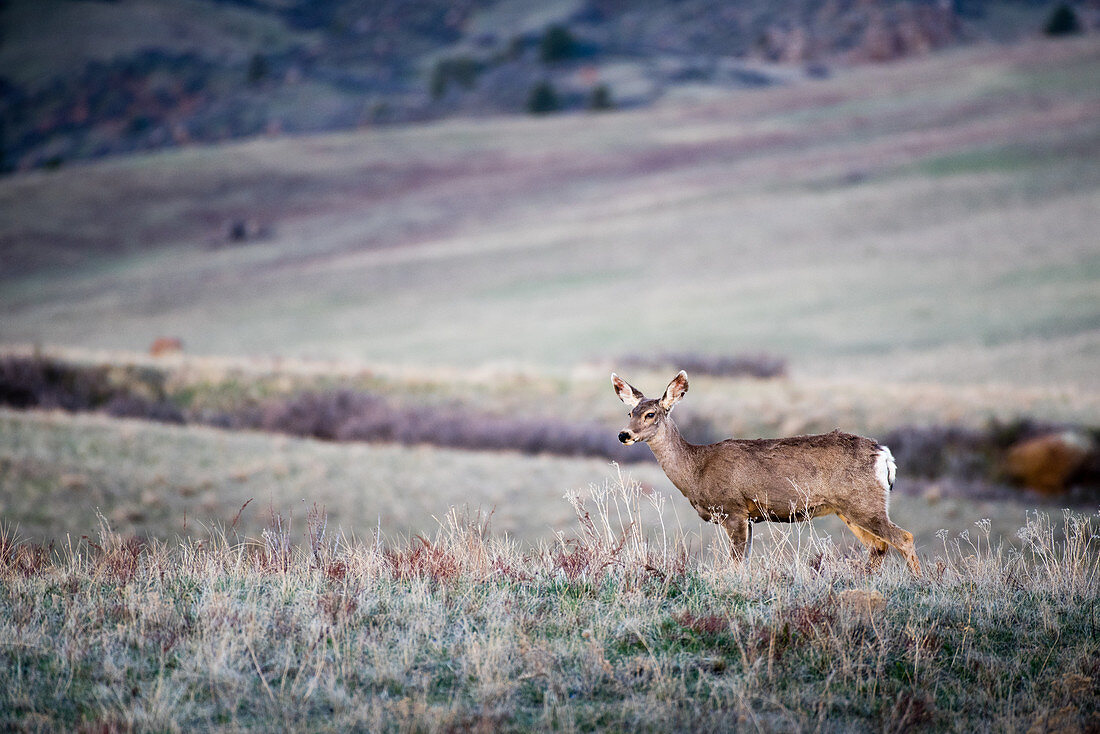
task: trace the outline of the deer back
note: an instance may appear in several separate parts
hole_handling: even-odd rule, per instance
[[[790,520],[805,519],[849,507],[855,502],[881,502],[881,493],[886,490],[876,479],[876,462],[882,447],[870,439],[837,431],[826,434],[773,439],[733,439],[698,447],[698,477],[696,486],[684,491],[693,504],[719,508],[731,515],[745,513],[757,519]]]

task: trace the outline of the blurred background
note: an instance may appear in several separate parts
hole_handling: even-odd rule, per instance
[[[1027,510],[1096,509],[1100,496],[1100,32],[1100,3],[972,0],[659,1],[6,0],[0,7],[0,520],[39,541],[93,533],[101,521],[136,536],[170,538],[223,526],[253,536],[276,514],[303,520],[315,504],[348,534],[431,532],[452,505],[492,512],[494,529],[534,544],[574,525],[563,492],[616,479],[615,460],[650,494],[673,494],[665,518],[697,528],[699,522],[641,445],[626,450],[614,440],[624,413],[607,379],[612,369],[653,395],[682,367],[692,378],[692,394],[676,411],[686,435],[696,442],[846,429],[888,442],[900,462],[894,517],[928,549],[941,528],[963,531],[983,517],[1010,544]]]

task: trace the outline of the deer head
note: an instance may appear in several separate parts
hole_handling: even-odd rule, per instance
[[[664,394],[660,399],[648,399],[638,390],[613,373],[611,378],[618,397],[632,410],[628,413],[629,423],[617,436],[623,444],[629,445],[637,441],[648,441],[658,434],[674,406],[688,391],[688,381],[686,373],[681,370],[668,385]]]

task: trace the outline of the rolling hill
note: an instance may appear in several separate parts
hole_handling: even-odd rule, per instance
[[[425,366],[508,364],[558,366],[666,351],[729,353],[764,350],[790,357],[796,373],[872,380],[1063,386],[1095,391],[1100,315],[1095,213],[1100,177],[1097,79],[1100,47],[1093,39],[970,49],[768,90],[713,94],[636,111],[541,118],[499,117],[182,149],[15,176],[0,180],[3,342],[142,351],[158,336],[177,336],[196,354],[271,355]]]
[[[0,172],[63,165],[74,160],[232,139],[396,124],[455,116],[646,106],[679,90],[749,88],[830,74],[833,67],[890,61],[975,42],[1014,41],[1039,35],[1054,3],[974,0],[944,3],[885,0],[871,3],[792,0],[730,4],[713,0],[618,2],[599,0],[462,0],[386,0],[112,0],[7,0],[0,8]],[[1100,13],[1084,4],[1074,11],[1082,28],[1100,24]]]

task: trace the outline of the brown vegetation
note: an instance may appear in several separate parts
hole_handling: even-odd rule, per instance
[[[989,25],[1013,40],[1038,32],[1042,8],[1004,12],[995,4],[974,0],[966,6],[898,0],[871,3],[787,2],[742,6],[708,0],[624,4],[599,0],[543,11],[538,3],[512,4],[506,12],[485,1],[347,4],[322,0],[289,0],[277,5],[242,3],[207,14],[185,5],[143,13],[124,4],[39,10],[36,3],[17,3],[4,20],[18,42],[7,61],[14,67],[0,86],[0,119],[9,130],[0,159],[0,170],[61,167],[68,160],[242,137],[419,121],[459,111],[516,113],[524,106],[521,92],[541,82],[569,88],[562,106],[581,109],[587,96],[610,87],[572,80],[577,63],[595,70],[647,60],[646,74],[660,79],[650,93],[629,92],[632,105],[653,102],[661,88],[706,81],[718,87],[770,85],[774,75],[750,66],[727,74],[716,71],[726,60],[751,58],[786,64],[893,61],[985,37]],[[113,28],[94,44],[75,37],[88,27]],[[508,20],[496,26],[484,22],[496,12]],[[464,51],[455,58],[439,57],[457,46]],[[247,38],[264,37],[262,51]],[[63,55],[51,43],[67,47]]]
[[[228,396],[216,385],[198,386],[176,381],[170,368],[136,366],[120,367],[88,365],[45,356],[0,356],[0,404],[19,409],[60,409],[72,412],[97,411],[116,417],[137,418],[167,423],[208,425],[234,430],[259,430],[331,441],[354,441],[431,445],[462,449],[596,457],[627,463],[653,460],[649,453],[622,446],[615,438],[616,423],[574,418],[503,415],[480,408],[476,402],[453,399],[431,404],[406,404],[369,390],[344,388],[315,389],[303,382],[301,387],[257,398],[269,388],[256,387]],[[903,477],[928,479],[951,478],[961,491],[974,483],[1000,482],[1007,476],[1015,476],[1026,485],[1044,489],[1048,484],[1033,484],[1021,474],[1019,449],[1009,458],[1015,445],[1046,434],[1069,431],[1095,442],[1097,428],[1023,419],[1006,423],[992,421],[981,429],[952,425],[904,425],[883,432],[876,437],[893,452]],[[1100,465],[1092,453],[1073,459],[1070,473],[1059,468],[1059,487],[1077,487],[1073,503],[1090,502],[1100,489]],[[696,413],[684,421],[684,435],[693,442],[707,443],[728,438],[728,432],[713,419]],[[682,356],[686,361],[719,370],[740,364],[740,359]],[[773,357],[748,358],[753,369],[770,370],[779,362]],[[204,388],[212,399],[201,399]]]
[[[352,390],[306,391],[263,399],[243,399],[219,409],[187,409],[178,405],[165,390],[166,375],[154,369],[123,370],[58,363],[42,358],[0,357],[0,404],[24,410],[60,408],[71,412],[102,411],[116,417],[141,418],[160,422],[205,424],[230,429],[255,429],[334,441],[390,442],[413,445],[420,444],[479,450],[505,450],[575,456],[600,456],[628,463],[645,458],[620,446],[609,428],[595,423],[578,423],[549,418],[516,418],[491,415],[463,406],[400,406],[378,395]]]
[[[149,349],[150,356],[157,357],[172,354],[177,354],[183,352],[183,343],[179,338],[171,337],[159,337],[154,340]]]
[[[639,370],[660,371],[669,368],[682,369],[692,374],[719,377],[744,377],[767,379],[783,377],[787,375],[787,360],[779,355],[760,353],[756,354],[726,355],[676,352],[661,355],[651,356],[627,355],[616,362],[626,367]]]
[[[1028,487],[1046,494],[1060,494],[1065,492],[1070,481],[1084,469],[1089,461],[1096,458],[1097,450],[1095,441],[1088,434],[1072,431],[1065,431],[1057,433],[1047,433],[1023,440],[1013,445],[1008,451],[1004,460],[1005,471],[1015,480]]]
[[[687,552],[691,538],[640,532],[639,490],[622,484],[574,499],[581,525],[571,542],[524,553],[489,532],[485,519],[451,512],[431,538],[350,540],[325,537],[323,513],[311,513],[301,544],[276,516],[262,539],[231,541],[222,533],[173,545],[127,541],[104,525],[96,536],[58,551],[27,544],[0,533],[0,639],[0,726],[95,731],[235,728],[299,730],[544,729],[716,730],[757,725],[765,729],[838,731],[875,730],[1089,730],[1100,715],[1100,667],[1089,613],[1099,600],[1095,516],[1067,515],[1060,534],[1040,515],[1019,531],[1026,544],[1019,553],[988,545],[986,530],[947,539],[929,562],[932,584],[912,580],[899,568],[869,580],[829,541],[813,537],[808,551],[787,543],[749,569],[731,566],[722,550]]]

